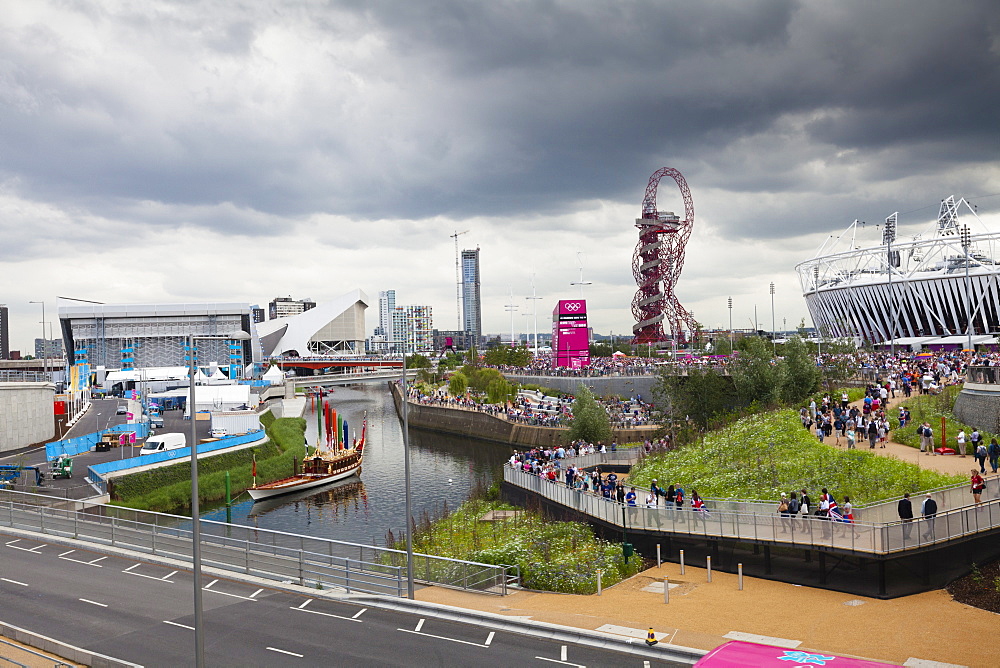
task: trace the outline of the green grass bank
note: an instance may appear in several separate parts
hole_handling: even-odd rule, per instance
[[[225,472],[229,470],[232,496],[235,497],[253,484],[252,461],[256,453],[258,483],[264,483],[292,475],[296,461],[301,462],[305,452],[305,434],[306,422],[303,418],[276,418],[269,412],[261,416],[261,423],[265,428],[269,441],[259,446],[199,459],[199,502],[219,501],[225,499]],[[172,513],[181,513],[190,509],[190,461],[184,460],[172,465],[116,478],[112,486],[112,504],[138,509]]]

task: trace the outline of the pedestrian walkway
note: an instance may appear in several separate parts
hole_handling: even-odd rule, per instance
[[[419,600],[586,629],[599,630],[642,638],[651,626],[661,641],[707,650],[733,639],[749,639],[791,648],[861,657],[909,666],[959,665],[976,668],[996,665],[996,657],[986,649],[1000,624],[999,615],[956,603],[944,589],[890,600],[881,600],[744,576],[744,591],[739,591],[737,575],[715,571],[709,584],[706,570],[688,565],[683,576],[677,563],[666,563],[660,568],[651,568],[594,596],[523,591],[499,598],[434,587],[423,588],[416,594]],[[670,577],[670,603],[664,603],[662,578]],[[910,659],[939,662],[921,664]]]
[[[918,449],[891,440],[896,431],[891,429],[885,449],[878,446],[874,450],[868,449],[867,440],[859,438],[856,448],[861,451],[872,452],[879,456],[893,457],[920,467],[948,474],[956,474],[968,477],[972,468],[978,466],[975,459],[970,455],[964,458],[958,455],[942,455],[922,453]],[[908,405],[906,398],[898,397],[890,400],[888,411],[892,424],[899,424],[895,417],[899,407]],[[825,439],[825,444],[842,449],[846,449],[846,437],[837,438],[835,433],[833,437]],[[935,448],[940,446],[940,425],[931,425],[935,433]],[[861,408],[864,401],[860,400],[850,404]],[[987,467],[987,475],[992,475]]]

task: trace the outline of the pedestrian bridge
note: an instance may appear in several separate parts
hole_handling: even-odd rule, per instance
[[[813,516],[781,517],[777,512],[777,502],[705,498],[705,509],[629,506],[589,493],[567,487],[563,481],[551,481],[508,465],[504,467],[504,490],[508,497],[539,500],[558,516],[587,521],[601,528],[606,535],[645,545],[644,555],[649,557],[656,544],[665,545],[669,556],[673,544],[697,545],[695,552],[707,551],[720,556],[723,545],[735,554],[752,549],[752,556],[760,556],[762,576],[796,583],[812,570],[816,576],[811,584],[864,593],[874,588],[876,596],[900,595],[914,589],[911,582],[891,582],[892,568],[914,571],[919,590],[927,590],[943,571],[960,575],[972,565],[968,558],[935,565],[935,574],[930,573],[930,564],[919,563],[931,553],[971,553],[966,543],[983,539],[991,546],[973,556],[982,564],[991,552],[1000,553],[996,538],[1000,532],[1000,478],[989,479],[981,506],[968,505],[971,498],[966,484],[931,491],[939,507],[935,518],[901,522],[896,514],[897,500],[855,509],[853,524]],[[562,460],[563,471],[569,464],[584,468],[630,465],[640,454],[634,450],[592,455]],[[870,570],[874,577],[873,586],[859,587],[867,577],[856,576],[853,585],[839,577],[830,580],[835,568],[849,566],[851,571]],[[777,553],[787,562],[789,555],[798,555],[814,566],[777,573],[771,562]],[[914,513],[919,516],[923,493],[912,497]],[[642,490],[637,497],[644,500],[648,490]],[[714,559],[716,567],[725,567]]]
[[[307,376],[296,376],[286,378],[286,383],[292,384],[297,388],[340,386],[356,384],[377,382],[381,383],[401,379],[402,369],[384,370],[350,373],[343,373]],[[419,370],[409,368],[406,379],[411,380],[417,376]]]

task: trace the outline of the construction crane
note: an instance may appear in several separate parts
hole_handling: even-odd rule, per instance
[[[469,229],[461,232],[455,231],[455,233],[449,236],[454,239],[456,263],[456,304],[458,325],[455,331],[463,331],[461,300],[461,287],[462,285],[460,267],[460,258],[458,241],[458,237],[469,232]]]

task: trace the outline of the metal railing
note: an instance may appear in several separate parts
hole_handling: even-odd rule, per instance
[[[290,579],[306,586],[337,586],[353,591],[401,596],[406,592],[405,551],[212,521],[201,520],[202,558],[206,565],[281,581]],[[0,492],[0,525],[116,546],[185,560],[191,557],[190,518],[105,505],[61,501],[38,495],[12,492]],[[517,566],[485,564],[431,555],[414,554],[414,578],[424,583],[487,593],[504,595],[521,581]]]
[[[772,505],[766,513],[744,512],[720,509],[707,502],[705,511],[685,508],[629,506],[569,487],[560,481],[551,481],[506,465],[504,469],[504,481],[589,517],[610,524],[636,530],[771,542],[801,547],[820,547],[876,554],[888,554],[994,529],[1000,528],[1000,485],[993,485],[983,493],[984,503],[978,506],[965,506],[940,512],[932,519],[921,518],[910,522],[895,521],[886,523],[856,522],[846,523],[815,516],[780,516]],[[914,504],[916,513],[920,515],[919,502]]]
[[[972,366],[967,369],[966,380],[967,382],[979,384],[1000,384],[1000,367],[986,366]]]

